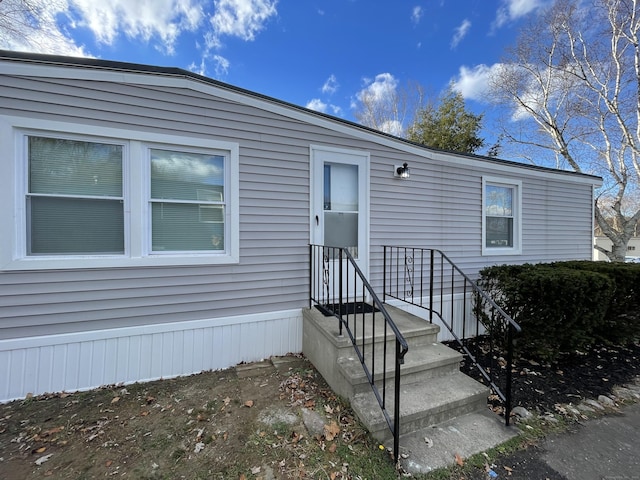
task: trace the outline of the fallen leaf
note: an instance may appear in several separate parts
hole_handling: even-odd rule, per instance
[[[229,405],[229,404],[231,401],[232,400],[228,397],[226,397],[223,401],[225,406]]]
[[[105,465],[107,468],[111,466],[113,463],[113,461],[111,460],[107,460],[105,463]]]
[[[117,396],[115,397],[111,400],[111,404],[113,404],[119,402],[120,398],[121,397]]]
[[[58,433],[59,433],[64,430],[65,427],[64,426],[60,426],[44,431],[41,435],[42,437],[52,435]]]
[[[261,468],[262,467],[258,466],[256,467],[251,468],[251,473],[255,475],[261,472]]]
[[[139,414],[142,416],[145,416],[149,415],[150,412],[148,411],[143,411]]]
[[[244,474],[241,474],[239,478],[239,480],[246,480],[246,478]]]
[[[335,452],[337,448],[337,444],[335,443],[334,443],[329,446],[328,451],[331,453],[335,453]]]
[[[331,441],[340,433],[340,429],[338,425],[335,421],[333,421],[329,424],[325,424],[324,427],[324,431],[325,439],[329,441]]]
[[[455,459],[456,463],[460,466],[462,466],[464,465],[464,461],[461,456],[457,453],[455,455]]]
[[[334,413],[334,409],[329,405],[324,405],[324,409],[327,414],[332,414]]]
[[[46,462],[51,458],[53,454],[49,454],[38,458],[35,462],[35,464],[39,466]]]
[[[223,436],[223,440],[226,441],[228,438],[228,432],[224,432]]]
[[[254,401],[250,400],[249,400],[244,403],[244,405],[249,408],[250,408],[254,405]]]
[[[44,452],[45,450],[46,452],[46,447],[42,446],[44,447],[41,447],[35,450],[34,453],[38,453],[39,454]]]
[[[511,476],[512,475],[513,469],[507,466],[504,466],[504,469],[507,471],[509,476]]]

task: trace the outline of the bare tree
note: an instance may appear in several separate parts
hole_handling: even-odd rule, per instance
[[[505,131],[506,138],[521,145],[550,152],[556,157],[557,165],[576,171],[601,175],[605,182],[595,205],[595,217],[600,230],[614,243],[610,252],[598,247],[613,261],[623,261],[628,243],[640,218],[640,209],[629,198],[637,198],[640,182],[640,0],[593,0],[591,6],[577,0],[557,0],[550,9],[522,30],[519,40],[491,81],[491,90],[496,101],[511,108],[511,120]],[[532,122],[535,128],[525,127]]]
[[[354,116],[359,123],[383,132],[403,137],[405,133],[405,126],[407,119],[413,120],[419,109],[423,106],[425,99],[425,90],[419,83],[409,83],[405,86],[398,86],[397,81],[389,74],[378,75],[376,81],[358,93],[357,98],[358,102],[354,111]]]
[[[55,25],[55,19],[52,12],[65,10],[60,0],[0,0],[0,45],[12,47],[16,45],[37,46],[42,42],[42,30],[49,35],[61,35],[51,26]]]

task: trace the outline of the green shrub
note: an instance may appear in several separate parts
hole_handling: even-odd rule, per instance
[[[539,264],[535,265],[526,264],[518,266],[499,266],[482,269],[480,283],[492,296],[498,305],[506,311],[522,328],[522,332],[517,341],[517,350],[522,354],[526,354],[547,360],[552,360],[562,352],[568,352],[582,349],[594,343],[598,332],[604,330],[605,316],[610,304],[614,290],[614,282],[606,275],[584,269],[565,268],[558,265]],[[485,322],[491,319],[485,315]],[[487,304],[482,309],[487,312]]]
[[[597,272],[608,276],[614,283],[614,292],[605,315],[605,321],[602,329],[596,332],[598,338],[601,342],[616,344],[626,344],[640,339],[640,264],[581,261],[573,261],[569,262],[558,262],[550,265],[561,268],[570,268]]]

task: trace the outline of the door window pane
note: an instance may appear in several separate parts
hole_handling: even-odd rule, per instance
[[[345,247],[356,259],[358,256],[358,224],[359,220],[358,189],[358,165],[326,163],[324,167],[324,244],[328,246]]]

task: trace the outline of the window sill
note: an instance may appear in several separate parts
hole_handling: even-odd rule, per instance
[[[497,256],[506,255],[504,256],[511,255],[521,255],[523,251],[519,248],[482,248],[482,256]]]
[[[196,255],[175,255],[163,254],[161,255],[152,255],[145,257],[135,258],[115,256],[55,257],[32,257],[9,261],[0,267],[0,271],[21,271],[44,270],[128,268],[138,268],[172,266],[226,265],[239,263],[237,256],[225,254],[208,255],[204,254]]]

